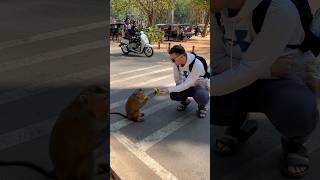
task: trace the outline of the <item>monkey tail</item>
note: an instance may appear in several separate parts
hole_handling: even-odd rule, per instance
[[[120,115],[125,118],[127,118],[129,117],[121,113],[117,112],[110,112],[110,114],[115,114]]]
[[[53,172],[49,172],[46,170],[30,162],[20,161],[0,161],[0,166],[22,166],[30,168],[40,173],[46,177],[46,178],[51,179],[57,179]]]

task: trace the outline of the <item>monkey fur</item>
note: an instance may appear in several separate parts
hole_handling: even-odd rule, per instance
[[[54,167],[54,173],[59,180],[92,180],[95,173],[94,149],[99,145],[103,143],[107,137],[109,130],[107,118],[107,114],[110,110],[107,106],[107,97],[108,91],[106,87],[100,86],[91,86],[86,89],[61,113],[52,130],[50,140],[50,157]]]
[[[149,93],[151,94],[145,95],[144,91],[140,88],[138,89],[136,89],[128,98],[125,107],[126,115],[123,114],[118,112],[112,112],[109,114],[117,114],[122,116],[126,118],[135,122],[140,122],[144,121],[143,118],[144,114],[142,113],[140,113],[140,109],[145,105],[148,100],[152,98],[159,93],[159,89],[154,87],[153,92]]]
[[[92,180],[97,177],[102,179],[103,178],[96,173],[94,157],[94,150],[108,138],[109,130],[109,123],[107,119],[107,113],[109,113],[109,109],[107,106],[107,99],[108,91],[106,87],[93,85],[82,91],[70,105],[63,110],[56,121],[51,133],[49,150],[50,156],[54,169],[50,172],[30,162],[20,161],[0,161],[0,166],[24,166],[35,170],[49,179],[62,180]]]

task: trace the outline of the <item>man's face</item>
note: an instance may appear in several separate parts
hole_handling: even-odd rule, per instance
[[[183,60],[182,62],[183,58],[183,54],[179,54],[173,53],[171,55],[170,53],[170,58],[172,62],[176,64],[177,66],[181,64],[182,64]]]

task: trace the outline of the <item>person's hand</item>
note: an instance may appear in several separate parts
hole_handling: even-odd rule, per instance
[[[294,62],[293,58],[288,57],[284,56],[285,57],[279,57],[272,65],[270,71],[272,76],[283,77],[287,76],[289,72],[290,68],[290,67],[293,63]]]
[[[168,89],[159,89],[159,95],[165,95],[169,94],[169,93]]]
[[[197,79],[195,82],[195,86],[201,86],[207,89],[209,89],[208,82],[208,80],[204,79]]]
[[[201,80],[197,79],[195,83],[195,86],[197,86],[201,85]]]

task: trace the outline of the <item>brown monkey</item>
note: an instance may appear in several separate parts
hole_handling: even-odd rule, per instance
[[[23,166],[31,168],[51,179],[62,180],[91,180],[95,174],[94,150],[96,149],[99,144],[103,143],[108,136],[109,128],[109,123],[107,120],[107,113],[109,113],[109,109],[107,106],[107,99],[108,89],[102,86],[91,86],[86,89],[66,108],[62,112],[59,116],[52,130],[50,140],[50,157],[54,167],[53,172],[49,172],[42,168],[30,162],[20,161],[0,161],[0,166]]]
[[[153,92],[147,95],[145,95],[144,91],[140,88],[136,90],[128,97],[125,107],[125,110],[127,115],[125,115],[121,113],[116,112],[112,112],[109,114],[118,114],[128,119],[136,122],[140,122],[144,120],[143,119],[144,114],[142,113],[140,113],[140,109],[145,105],[147,101],[156,95],[159,91],[159,89],[155,88],[154,87]]]
[[[109,129],[108,125],[107,116],[109,109],[107,106],[107,97],[108,91],[105,87],[99,86],[91,86],[86,89],[61,113],[52,130],[50,141],[50,155],[54,168],[54,173],[59,180],[91,180],[95,174],[94,149],[100,144],[104,142],[107,137]]]

